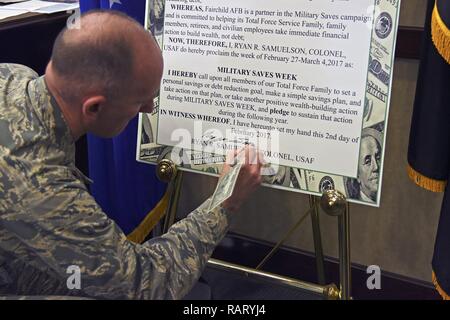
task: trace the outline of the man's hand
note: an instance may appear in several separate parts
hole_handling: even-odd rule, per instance
[[[239,157],[245,156],[244,163],[240,171],[233,193],[222,205],[226,210],[234,212],[238,210],[243,203],[249,196],[261,183],[261,168],[263,159],[261,154],[254,148],[250,146],[247,146],[242,150],[232,153],[228,156],[221,175],[222,176],[229,172],[231,167],[237,160],[237,155],[242,152],[245,154]]]

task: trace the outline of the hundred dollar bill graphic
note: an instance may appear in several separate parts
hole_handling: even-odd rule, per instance
[[[273,165],[273,164],[263,168],[262,173],[261,171],[263,185],[267,185],[275,187],[281,189],[286,188],[293,189],[306,190],[306,184],[304,180],[304,175],[302,172],[303,170],[295,168],[291,168],[286,166]]]
[[[344,184],[343,177],[334,175],[329,175],[329,174],[310,171],[305,171],[306,175],[306,179],[308,186],[308,191],[315,192],[321,194],[328,190],[336,190],[340,191],[344,193],[346,192]]]
[[[159,157],[163,152],[165,148],[164,146],[150,146],[146,147],[142,145],[140,151],[140,159],[149,162],[157,162]]]
[[[400,0],[377,0],[367,10],[371,17],[368,27],[372,28],[367,70],[360,70],[368,75],[365,85],[365,95],[361,102],[363,109],[361,113],[362,123],[361,132],[359,136],[360,146],[358,172],[356,177],[346,177],[330,173],[318,172],[307,170],[301,166],[297,168],[274,165],[263,173],[263,185],[268,187],[297,192],[319,195],[324,191],[330,189],[335,189],[345,193],[350,202],[375,206],[379,206],[384,152],[384,140],[386,133],[387,116],[391,93],[391,85],[393,74],[393,66],[400,4]],[[155,111],[150,115],[140,115],[148,118],[140,120],[138,141],[137,156],[138,161],[154,164],[164,158],[179,159],[176,163],[181,170],[219,176],[225,161],[224,155],[210,153],[206,147],[203,152],[184,149],[173,153],[173,147],[158,145],[156,140],[158,121],[159,98],[155,98]],[[164,14],[165,0],[148,0],[147,9],[147,29],[151,31],[161,49],[164,41]],[[230,177],[219,182],[210,206],[217,206],[232,193],[234,186],[229,172]],[[205,131],[201,136],[203,145],[212,147],[225,144],[234,144],[238,146],[245,141],[224,140],[217,138]],[[364,159],[371,159],[372,166],[364,165]],[[333,157],[333,152],[330,151],[329,157]],[[234,170],[240,169],[236,165]]]
[[[306,182],[306,178],[305,171],[297,168],[290,168],[290,187],[296,189],[303,190],[307,190]]]
[[[157,115],[158,109],[156,106],[151,114],[144,113],[140,114],[139,133],[139,149],[138,151],[139,159],[149,162],[156,162],[161,154],[162,154],[167,147],[156,144],[156,137]]]
[[[368,75],[366,91],[366,109],[367,113],[364,114],[364,127],[368,127],[385,120],[389,99],[390,84],[392,80],[393,65],[393,55],[394,57],[393,45],[395,37],[400,1],[395,0],[391,1],[383,0],[378,2],[374,12],[373,33],[369,60]]]
[[[222,170],[222,167],[226,160],[224,155],[219,155],[199,152],[197,151],[185,150],[185,158],[190,162],[185,166],[189,169],[202,172],[209,174],[215,175],[219,175]]]

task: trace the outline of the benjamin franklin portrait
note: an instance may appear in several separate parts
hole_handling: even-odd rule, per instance
[[[380,175],[382,144],[382,134],[379,130],[372,128],[366,128],[362,130],[361,141],[361,146],[359,158],[358,173],[357,179],[351,178],[345,178],[345,186],[347,191],[347,195],[349,198],[371,203],[375,203],[377,199],[378,188]]]

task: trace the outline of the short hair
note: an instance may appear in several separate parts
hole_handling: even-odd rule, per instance
[[[115,30],[103,31],[101,25],[89,26],[92,30],[91,34],[81,34],[81,39],[75,40],[69,38],[71,33],[80,31],[64,28],[57,37],[54,44],[51,58],[53,71],[64,80],[68,80],[69,86],[63,87],[60,93],[64,99],[71,101],[79,99],[83,93],[91,88],[98,89],[109,98],[114,98],[123,90],[124,86],[132,77],[134,61],[133,45],[127,33]],[[136,21],[124,14],[113,10],[92,10],[81,16],[81,25],[83,25],[83,19],[92,14],[105,14],[104,18],[119,18],[125,22],[132,23],[143,29]]]

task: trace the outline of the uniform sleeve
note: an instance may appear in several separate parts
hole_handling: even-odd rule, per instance
[[[15,294],[28,295],[67,295],[94,298],[119,299],[179,299],[189,292],[198,279],[215,247],[225,234],[228,227],[227,213],[220,208],[211,212],[207,211],[209,199],[185,218],[171,227],[167,234],[149,241],[141,245],[128,241],[118,226],[108,218],[87,191],[82,183],[75,179],[71,179],[70,174],[52,174],[52,179],[44,178],[19,179],[17,172],[8,172],[8,166],[3,166],[0,177],[3,186],[16,185],[8,194],[2,194],[4,212],[15,203],[15,210],[0,215],[0,224],[3,229],[0,233],[0,256],[7,257],[6,265],[15,282]],[[70,266],[77,266],[80,271],[80,289],[68,289],[67,282],[70,276],[67,271]],[[5,199],[10,199],[9,205]]]
[[[10,150],[15,148],[19,140],[21,144],[24,140],[12,128],[17,129],[17,127],[26,126],[24,123],[25,103],[24,92],[26,89],[28,82],[38,77],[37,73],[28,67],[16,64],[4,64],[0,64],[0,155],[10,151],[5,151],[8,149]],[[28,132],[32,130],[27,127]]]
[[[4,63],[0,63],[0,79],[7,80],[5,79],[13,78],[16,80],[22,80],[27,79],[29,80],[34,79],[38,77],[38,75],[35,71],[28,67],[23,65],[18,64]]]

